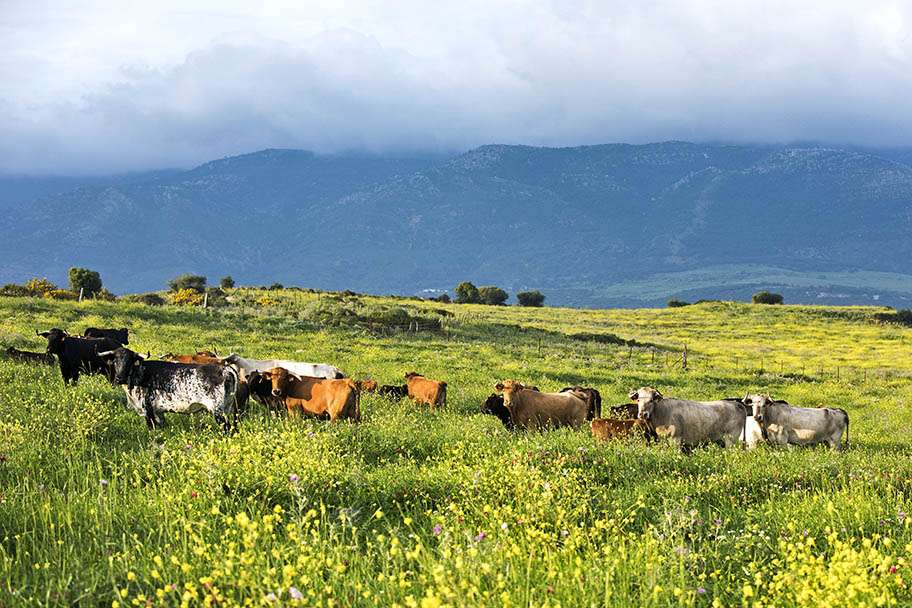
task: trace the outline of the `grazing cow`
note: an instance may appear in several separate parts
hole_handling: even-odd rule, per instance
[[[113,329],[103,328],[87,328],[83,334],[84,337],[95,338],[108,338],[125,347],[128,343],[128,329],[126,328]]]
[[[634,419],[638,417],[638,403],[627,403],[611,406],[608,410],[610,414],[611,418],[625,420],[630,419]]]
[[[53,355],[48,353],[42,353],[19,350],[11,346],[6,349],[6,355],[11,359],[22,362],[39,363],[39,364],[54,365],[55,359]]]
[[[359,391],[363,393],[372,393],[377,392],[378,388],[378,384],[375,380],[369,379],[354,381]]]
[[[115,349],[122,345],[109,338],[95,338],[75,337],[71,336],[64,330],[54,328],[40,333],[36,331],[36,335],[46,338],[48,342],[47,353],[57,356],[61,373],[65,384],[77,383],[81,372],[89,374],[105,374],[110,381],[109,371],[104,359],[99,356],[99,352]]]
[[[277,413],[285,410],[285,405],[281,398],[277,397],[272,394],[272,383],[264,377],[262,373],[258,372],[252,372],[246,376],[247,391],[250,397],[265,407],[272,413]]]
[[[408,385],[381,385],[378,390],[378,394],[393,399],[398,399],[400,400],[408,395]]]
[[[574,392],[586,394],[586,398],[588,409],[586,419],[590,421],[601,417],[602,400],[599,391],[593,388],[582,387],[577,386],[563,388],[560,392]],[[629,417],[633,418],[634,416]]]
[[[195,354],[191,354],[181,355],[170,353],[161,356],[160,358],[167,361],[191,364],[216,364],[223,365],[229,363],[225,360],[220,358],[208,351],[200,351]]]
[[[501,421],[506,429],[512,431],[516,429],[508,409],[504,404],[504,397],[493,392],[481,407],[481,413],[495,416]]]
[[[809,408],[795,407],[781,401],[775,401],[767,395],[758,395],[754,394],[745,396],[743,403],[752,408],[753,417],[759,424],[765,433],[767,441],[774,445],[814,445],[826,442],[832,449],[841,450],[849,446],[849,416],[845,410],[836,408]],[[840,440],[845,432],[845,444]]]
[[[122,385],[126,393],[128,405],[145,418],[149,428],[164,426],[164,412],[189,413],[205,410],[213,414],[215,420],[228,431],[233,427],[237,410],[237,393],[240,380],[237,369],[229,365],[201,365],[149,360],[123,346],[98,354],[111,366],[113,383]]]
[[[281,367],[262,372],[263,378],[271,383],[272,395],[282,400],[290,416],[297,413],[327,418],[331,421],[343,418],[356,422],[360,421],[359,391],[351,379],[328,379],[309,377],[297,377]]]
[[[408,396],[418,403],[427,404],[433,408],[446,406],[446,401],[447,383],[442,381],[430,380],[414,372],[410,372],[405,375]]]
[[[340,379],[345,378],[345,374],[336,367],[328,364],[316,364],[285,360],[260,360],[243,358],[236,354],[231,354],[223,360],[238,366],[245,376],[252,372],[266,372],[275,368],[282,368],[299,377],[308,377],[328,379]]]
[[[683,451],[706,443],[717,443],[727,447],[738,444],[745,428],[746,418],[743,407],[734,402],[726,401],[698,402],[664,397],[659,391],[648,387],[643,387],[630,393],[629,398],[638,402],[638,417],[650,422],[658,437],[673,440]]]
[[[536,430],[566,426],[578,428],[585,422],[588,411],[587,394],[574,391],[553,393],[544,393],[531,390],[515,380],[507,380],[495,384],[495,390],[503,394],[504,403],[516,428]]]
[[[597,418],[591,421],[591,431],[594,438],[603,441],[607,441],[614,438],[619,438],[626,437],[634,433],[641,433],[648,443],[657,440],[657,436],[647,420],[635,419],[618,420]]]

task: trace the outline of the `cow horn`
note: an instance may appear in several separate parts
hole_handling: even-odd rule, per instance
[[[147,355],[144,356],[139,353],[135,353],[138,358],[142,360],[145,360],[151,357],[151,355],[150,351],[147,351]]]
[[[108,350],[110,351],[98,352],[96,351],[98,356],[101,357],[107,357],[113,355],[115,351],[113,350]]]

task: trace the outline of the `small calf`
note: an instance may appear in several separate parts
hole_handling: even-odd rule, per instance
[[[410,372],[405,375],[408,396],[418,403],[427,404],[433,408],[446,406],[446,401],[447,383],[442,381],[432,380],[424,377],[415,372]]]
[[[505,405],[503,396],[495,393],[491,393],[479,410],[484,414],[492,415],[498,418],[503,424],[506,429],[511,431],[515,430],[515,425],[509,411]]]
[[[383,385],[378,388],[378,393],[382,396],[388,397],[394,399],[402,399],[408,395],[408,385]]]
[[[374,380],[368,379],[354,381],[356,386],[361,393],[373,393],[377,392],[378,388],[378,383]]]
[[[641,433],[648,443],[658,438],[657,435],[647,420],[637,419],[616,420],[608,419],[594,419],[591,423],[591,431],[594,438],[602,441],[606,441],[616,438],[626,437],[636,433]]]

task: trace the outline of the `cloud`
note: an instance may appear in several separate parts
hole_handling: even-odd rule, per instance
[[[390,152],[457,150],[489,142],[570,145],[615,141],[640,142],[669,139],[744,141],[818,140],[875,145],[908,145],[912,129],[906,101],[912,96],[912,7],[891,1],[818,3],[691,1],[540,2],[518,1],[491,4],[472,0],[442,7],[432,3],[342,2],[334,5],[265,2],[255,10],[230,2],[188,12],[174,6],[111,14],[92,2],[63,14],[39,3],[14,4],[0,22],[0,78],[10,85],[0,94],[0,172],[108,172],[190,164],[265,147],[302,147],[324,152],[351,150]]]

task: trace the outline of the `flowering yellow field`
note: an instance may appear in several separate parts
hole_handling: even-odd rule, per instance
[[[883,606],[912,604],[912,529],[907,515],[912,484],[911,329],[873,322],[878,309],[756,306],[716,302],[669,310],[514,309],[283,291],[235,291],[228,307],[210,309],[0,298],[0,343],[40,351],[35,328],[131,327],[131,346],[143,352],[191,352],[198,349],[334,363],[352,375],[394,384],[412,369],[449,382],[448,408],[440,413],[370,395],[363,397],[361,425],[276,418],[255,405],[233,436],[224,435],[210,417],[169,415],[167,428],[154,432],[124,406],[123,392],[98,377],[83,378],[77,388],[64,389],[58,370],[0,361],[0,606],[539,606]],[[710,399],[766,390],[799,405],[843,407],[851,415],[851,450],[839,454],[824,449],[743,451],[706,448],[686,457],[668,446],[648,447],[637,439],[597,445],[587,431],[513,435],[478,409],[497,379],[518,378],[550,391],[577,383],[599,388],[607,405],[624,402],[630,389],[648,384],[674,396]],[[400,319],[420,319],[419,332],[395,324]],[[687,344],[688,371],[677,361]]]

